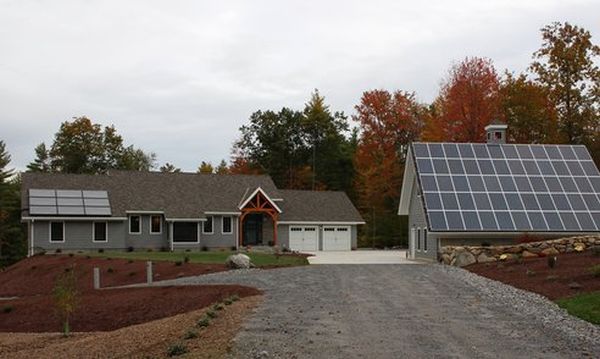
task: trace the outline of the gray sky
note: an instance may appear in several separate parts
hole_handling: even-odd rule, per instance
[[[596,43],[600,43],[600,0],[556,0],[388,1],[382,0],[360,1],[198,1],[61,1],[0,0],[0,138],[7,143],[15,167],[22,170],[34,157],[33,147],[43,141],[50,143],[61,122],[83,114],[104,125],[114,124],[127,143],[158,154],[159,163],[170,162],[187,171],[194,171],[202,160],[216,162],[229,157],[231,145],[251,113],[259,109],[278,109],[284,106],[301,109],[314,88],[318,88],[333,110],[342,110],[351,115],[363,91],[379,88],[415,91],[420,101],[430,101],[436,96],[440,83],[452,62],[468,56],[483,56],[492,58],[498,71],[523,71],[541,42],[539,28],[553,21],[569,21],[591,31]]]

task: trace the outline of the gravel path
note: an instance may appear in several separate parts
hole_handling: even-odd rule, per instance
[[[162,282],[162,284],[233,283],[255,286],[266,291],[266,299],[236,338],[232,355],[236,358],[406,358],[440,357],[451,358],[570,358],[593,357],[600,352],[600,328],[567,315],[555,305],[540,296],[483,278],[461,269],[438,265],[320,265],[261,271],[257,270],[220,273]]]

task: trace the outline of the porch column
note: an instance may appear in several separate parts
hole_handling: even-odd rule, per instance
[[[277,222],[277,215],[273,215],[272,217],[273,225],[273,243],[275,247],[277,244],[278,231]]]

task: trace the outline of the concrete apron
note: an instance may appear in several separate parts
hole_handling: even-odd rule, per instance
[[[354,251],[329,251],[309,252],[313,255],[307,258],[310,264],[419,264],[420,262],[407,259],[405,250],[356,250]]]

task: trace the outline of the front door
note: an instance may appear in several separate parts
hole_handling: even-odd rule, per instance
[[[262,225],[263,221],[262,214],[250,214],[244,219],[243,232],[243,245],[262,245]]]

